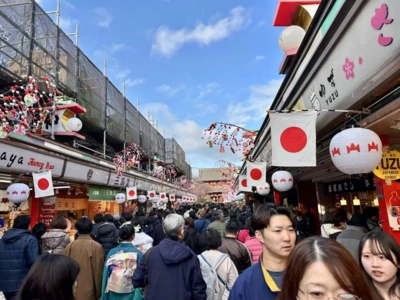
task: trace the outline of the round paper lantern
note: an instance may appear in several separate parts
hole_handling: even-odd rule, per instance
[[[25,184],[21,183],[15,183],[10,185],[7,189],[7,199],[11,202],[17,204],[21,203],[27,200],[29,196],[30,192],[29,186]]]
[[[147,197],[144,195],[139,195],[138,198],[138,202],[143,204],[144,203],[147,201]]]
[[[119,204],[120,204],[124,203],[126,198],[124,193],[119,193],[115,195],[115,202]]]
[[[79,119],[75,117],[73,117],[68,120],[66,124],[68,130],[73,132],[77,132],[81,130],[82,128],[82,121]]]
[[[305,31],[302,27],[296,25],[292,25],[283,30],[279,38],[279,45],[280,49],[284,52],[291,49],[298,48],[300,45],[304,37],[306,32]]]
[[[274,188],[278,191],[283,192],[287,191],[291,189],[293,185],[293,178],[292,174],[287,171],[276,171],[272,176],[272,183]]]
[[[267,182],[266,184],[262,186],[258,186],[257,189],[257,193],[260,195],[264,196],[269,194],[270,190],[270,186]]]
[[[177,198],[177,200],[175,200],[179,203],[182,203],[182,199],[181,198]]]
[[[331,158],[337,169],[344,173],[349,175],[356,174],[368,173],[374,170],[380,163],[382,156],[382,143],[378,135],[374,132],[368,129],[360,128],[352,128],[341,131],[333,137],[330,143],[329,149]]]

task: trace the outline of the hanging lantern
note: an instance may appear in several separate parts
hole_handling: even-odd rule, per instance
[[[23,202],[27,200],[29,196],[30,192],[29,186],[25,184],[21,183],[15,183],[10,185],[7,189],[7,199],[11,202],[15,204],[18,204]]]
[[[268,195],[270,191],[270,185],[268,183],[264,183],[266,184],[262,186],[258,186],[257,189],[257,193],[262,196]]]
[[[138,198],[138,202],[142,204],[146,202],[147,201],[147,197],[144,195],[139,195]]]
[[[293,185],[293,178],[292,174],[287,171],[276,171],[272,176],[272,183],[274,188],[278,191],[283,192],[287,191],[291,189]]]
[[[378,135],[374,132],[368,129],[360,128],[351,128],[342,131],[334,136],[331,141],[329,149],[331,158],[337,169],[344,173],[349,175],[356,174],[368,173],[374,170],[380,163],[382,156],[382,144]]]
[[[73,132],[77,132],[81,130],[82,128],[82,121],[79,119],[75,117],[72,118],[71,118],[66,122],[66,126],[69,131]]]
[[[119,193],[115,195],[115,202],[119,204],[121,204],[125,202],[126,198],[124,193]]]
[[[292,25],[283,30],[279,38],[279,46],[282,51],[285,52],[291,49],[294,49],[299,47],[304,37],[306,32],[305,31],[302,27],[296,25]]]

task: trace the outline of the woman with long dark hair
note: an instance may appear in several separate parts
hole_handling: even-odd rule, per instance
[[[39,257],[33,265],[23,283],[18,296],[17,297],[18,300],[46,299],[69,300],[75,300],[76,279],[80,271],[79,265],[75,260],[63,255],[50,255],[46,254]]]
[[[188,217],[189,218],[185,218],[185,232],[183,241],[184,241],[187,246],[189,246],[196,255],[200,254],[202,252],[199,245],[199,241],[200,235],[195,228],[194,221],[192,218]]]

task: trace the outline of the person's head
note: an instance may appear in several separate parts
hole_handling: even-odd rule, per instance
[[[86,217],[82,217],[76,222],[75,227],[77,230],[79,235],[89,234],[92,232],[93,226],[93,225],[90,219]]]
[[[28,230],[31,222],[31,220],[30,216],[24,215],[20,215],[15,218],[13,228],[19,229]]]
[[[368,227],[366,225],[366,221],[365,216],[359,213],[355,213],[351,218],[348,223],[348,225],[360,227],[364,228]]]
[[[39,239],[45,234],[46,230],[46,224],[44,223],[36,223],[32,229],[32,234],[38,239]]]
[[[104,218],[102,214],[97,214],[94,216],[94,220],[95,224],[100,224],[104,222]]]
[[[360,243],[359,251],[360,267],[366,274],[368,278],[373,284],[370,285],[374,293],[379,293],[375,287],[377,285],[384,284],[390,287],[389,294],[393,299],[400,298],[400,294],[395,291],[399,292],[400,284],[400,248],[396,241],[390,234],[380,231],[382,232],[370,232],[363,237]]]
[[[132,218],[131,223],[131,224],[134,228],[136,233],[141,233],[143,230],[144,225],[143,220],[141,217],[136,216]]]
[[[20,289],[18,300],[43,299],[74,300],[75,298],[76,280],[80,270],[79,264],[73,259],[67,256],[55,254],[38,256],[38,258],[31,268]]]
[[[64,230],[68,227],[67,222],[64,216],[60,215],[56,215],[52,220],[50,223],[50,228],[53,229],[59,229]]]
[[[132,213],[128,212],[129,213],[125,213],[121,216],[127,221],[125,222],[131,222],[131,221],[133,217]]]
[[[343,229],[346,228],[346,222],[343,220],[342,219],[339,215],[334,215],[333,218],[333,226],[339,228]]]
[[[204,209],[201,209],[197,212],[198,218],[204,218],[204,217],[206,213]]]
[[[186,218],[185,219],[185,228],[189,229],[190,228],[194,228],[194,220],[190,217]]]
[[[231,222],[231,221],[227,223],[225,227],[225,232],[227,237],[235,237],[236,239],[239,230],[238,225],[236,222]]]
[[[156,217],[157,215],[157,211],[152,211],[149,213],[149,217]]]
[[[380,220],[380,215],[379,208],[377,207],[366,207],[363,211],[363,213],[366,219],[375,220],[373,221],[379,222]]]
[[[105,215],[104,216],[104,220],[105,222],[109,222],[113,223],[114,219],[112,215],[111,214],[107,214]]]
[[[189,215],[192,219],[196,219],[197,218],[196,213],[197,212],[193,210],[191,211],[190,211]]]
[[[136,212],[135,216],[137,217],[141,217],[146,215],[144,211],[140,210]]]
[[[200,247],[203,251],[212,250],[217,250],[222,244],[222,239],[220,234],[217,230],[212,228],[208,228],[207,230],[200,235],[199,242]]]
[[[251,227],[254,230],[256,238],[260,241],[263,247],[263,254],[268,257],[285,260],[287,258],[294,247],[296,238],[294,218],[290,210],[284,207],[278,206],[271,204],[263,204],[256,209],[252,218]]]
[[[290,255],[286,263],[286,269],[283,278],[281,291],[278,300],[318,300],[332,299],[343,300],[373,300],[368,289],[368,284],[365,277],[352,256],[344,247],[334,240],[320,237],[310,237],[299,243],[294,249]]]
[[[215,219],[220,221],[223,222],[224,220],[224,214],[222,210],[221,209],[217,209],[215,212]]]
[[[129,224],[122,226],[119,230],[119,235],[120,241],[125,242],[130,242],[134,240],[135,236],[135,230],[133,226]]]
[[[183,217],[177,214],[173,213],[166,216],[162,223],[163,229],[166,236],[171,237],[176,237],[182,239],[184,235],[184,227],[185,221]]]
[[[67,217],[69,220],[73,220],[75,217],[74,213],[70,212],[69,212]]]

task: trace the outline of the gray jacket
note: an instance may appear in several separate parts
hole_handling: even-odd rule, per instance
[[[366,231],[364,228],[357,226],[348,225],[344,231],[337,236],[336,241],[343,245],[352,255],[356,260],[358,264],[359,258],[359,245],[361,240],[366,233]]]
[[[42,251],[44,252],[48,252],[54,254],[63,254],[64,248],[71,242],[69,236],[64,230],[60,229],[51,229],[43,235],[41,239],[42,245]]]

